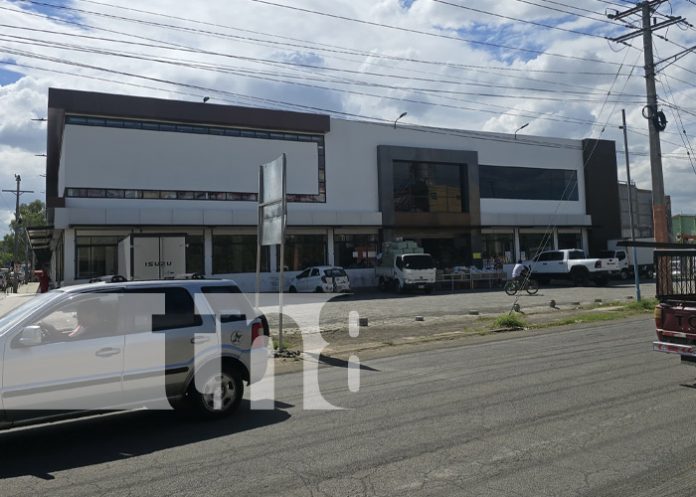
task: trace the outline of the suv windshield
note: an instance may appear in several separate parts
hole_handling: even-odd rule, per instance
[[[435,268],[435,266],[431,256],[429,255],[409,255],[403,257],[403,267],[407,269],[428,269]]]

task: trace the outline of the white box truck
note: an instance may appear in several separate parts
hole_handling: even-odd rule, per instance
[[[435,264],[430,254],[426,254],[415,242],[408,241],[384,242],[382,253],[379,264],[376,268],[376,275],[380,290],[393,290],[400,293],[413,289],[421,290],[427,293],[433,292],[436,282],[436,269]]]
[[[614,239],[607,242],[607,250],[600,253],[600,258],[616,258],[617,264],[613,275],[625,280],[633,276],[634,267],[633,252],[633,247],[617,246],[620,241],[630,241],[627,239]],[[646,278],[653,278],[655,273],[653,256],[655,248],[651,247],[636,247],[637,263],[640,276]],[[655,243],[654,238],[642,238],[635,241]]]

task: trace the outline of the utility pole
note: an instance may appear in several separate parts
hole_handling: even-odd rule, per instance
[[[655,241],[661,243],[669,242],[667,215],[665,199],[660,139],[658,134],[665,129],[667,121],[663,112],[658,109],[657,96],[655,82],[656,64],[653,57],[652,33],[658,30],[671,25],[684,22],[684,18],[668,16],[667,20],[660,22],[652,22],[652,13],[663,3],[668,0],[651,0],[641,2],[626,11],[608,15],[610,19],[619,20],[632,15],[640,14],[642,19],[642,26],[639,30],[611,39],[615,42],[622,43],[628,40],[642,35],[644,56],[647,102],[643,109],[643,115],[648,121],[651,171],[652,187],[653,222]]]
[[[625,112],[625,109],[622,109],[622,126],[624,142],[624,146],[627,180],[627,195],[629,218],[629,222],[631,233],[631,241],[635,242],[635,234],[632,203],[630,167],[628,143]],[[634,278],[636,293],[636,301],[640,301],[641,299],[639,276],[639,271],[637,257],[637,249],[635,245],[632,247]]]
[[[12,193],[16,195],[15,225],[13,259],[13,292],[17,293],[19,284],[17,267],[18,263],[18,245],[21,219],[20,216],[20,196],[24,193],[33,193],[33,191],[24,191],[20,189],[21,181],[21,177],[19,174],[15,174],[16,186],[16,190],[8,190],[4,189],[1,191]]]

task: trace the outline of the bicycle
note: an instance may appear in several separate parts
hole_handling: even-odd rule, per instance
[[[537,293],[539,289],[538,282],[535,280],[530,278],[526,278],[520,282],[520,281],[514,279],[507,281],[504,287],[504,290],[506,294],[511,296],[515,295],[518,291],[526,290],[529,295],[533,295]]]

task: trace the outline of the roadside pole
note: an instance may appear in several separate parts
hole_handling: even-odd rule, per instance
[[[21,181],[21,177],[19,174],[15,174],[16,186],[16,190],[10,190],[4,189],[1,191],[15,194],[16,198],[15,224],[14,233],[14,242],[13,259],[12,263],[13,267],[13,272],[12,283],[13,293],[17,293],[19,284],[18,273],[18,237],[20,230],[20,225],[21,221],[20,214],[20,196],[24,193],[33,193],[33,191],[24,191],[20,190]]]
[[[259,170],[258,216],[257,249],[256,300],[258,306],[260,287],[260,273],[261,251],[264,246],[280,246],[280,263],[278,287],[279,317],[279,338],[278,351],[284,350],[283,330],[283,322],[284,262],[285,235],[287,220],[286,179],[286,156],[283,152],[275,161],[260,165]]]
[[[626,122],[625,109],[622,109],[622,124],[621,128],[623,131],[625,158],[627,179],[627,194],[629,218],[629,222],[631,233],[631,241],[635,243],[635,231],[634,227],[632,206],[630,166]],[[634,277],[636,293],[636,300],[640,302],[641,298],[639,275],[637,256],[637,248],[634,244],[632,248]]]

